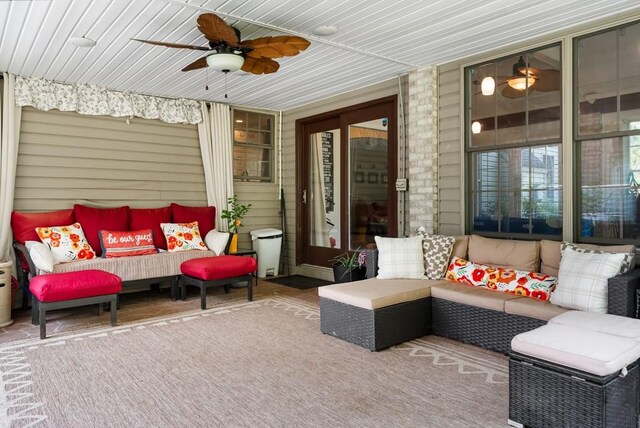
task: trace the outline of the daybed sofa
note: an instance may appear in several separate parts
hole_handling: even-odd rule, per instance
[[[549,302],[462,284],[446,280],[406,279],[377,279],[378,250],[365,250],[367,254],[367,279],[353,283],[337,284],[319,288],[322,332],[360,345],[372,350],[378,350],[431,333],[459,340],[503,353],[509,353],[511,340],[515,335],[540,327],[553,317],[569,310]],[[493,239],[472,235],[456,237],[451,259],[456,256],[481,264],[542,273],[557,276],[559,270],[561,243],[556,241],[524,241]],[[640,285],[640,269],[633,269],[628,273],[616,276],[608,280],[608,313],[634,318],[636,309],[636,293]],[[602,247],[611,252],[629,252],[633,246]]]
[[[93,269],[102,270],[119,276],[122,280],[123,292],[130,291],[132,286],[161,283],[167,281],[171,283],[173,299],[177,297],[177,289],[181,263],[191,259],[215,256],[214,252],[206,250],[197,250],[168,252],[166,240],[159,223],[189,223],[197,220],[202,239],[215,225],[215,207],[191,207],[173,203],[169,206],[149,209],[136,209],[126,206],[114,208],[95,208],[76,204],[73,209],[41,213],[29,213],[13,212],[12,217],[12,229],[14,237],[14,247],[17,251],[23,279],[21,284],[26,297],[28,290],[28,278],[47,272],[36,268],[25,246],[25,241],[39,241],[38,236],[35,231],[35,227],[48,227],[69,225],[77,222],[81,224],[87,240],[96,253],[96,257],[89,260],[79,260],[55,264],[51,273],[72,272]],[[139,230],[152,228],[154,245],[160,250],[156,254],[111,258],[101,258],[101,247],[98,235],[98,230],[122,231]],[[26,306],[25,298],[22,306]]]

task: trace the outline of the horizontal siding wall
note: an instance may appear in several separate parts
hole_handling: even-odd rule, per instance
[[[288,249],[287,262],[292,272],[333,281],[333,274],[329,268],[309,266],[296,266],[296,177],[296,131],[295,124],[296,120],[384,97],[398,94],[398,79],[393,79],[378,84],[291,110],[284,112],[283,119],[283,184],[285,191],[287,229],[286,234]],[[399,141],[401,136],[400,130],[398,132]],[[406,85],[406,78],[402,84]]]
[[[252,243],[250,237],[250,231],[258,229],[269,228],[281,229],[281,225],[279,192],[277,183],[253,183],[237,181],[234,184],[234,191],[237,195],[240,203],[245,205],[251,203],[252,207],[243,220],[243,226],[239,231],[239,248],[246,249],[252,248]]]
[[[133,118],[128,125],[124,118],[81,115],[73,112],[41,111],[28,107],[23,108],[16,182],[14,209],[20,211],[45,211],[69,208],[77,203],[100,207],[112,207],[126,205],[133,207],[161,207],[173,202],[189,205],[205,205],[207,200],[196,125],[167,124],[159,121]]]
[[[459,65],[454,64],[439,67],[438,74],[438,120],[439,138],[438,161],[438,186],[439,190],[438,207],[439,233],[450,235],[464,234],[463,193],[462,159],[463,145],[461,138],[461,113],[460,96],[461,86]]]

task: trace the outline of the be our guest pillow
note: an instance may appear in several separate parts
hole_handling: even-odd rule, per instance
[[[414,236],[406,238],[387,238],[375,236],[375,240],[378,251],[378,279],[426,279],[423,249],[423,240],[422,236]]]
[[[99,236],[102,252],[102,257],[109,258],[133,256],[153,254],[158,252],[154,244],[153,229],[142,229],[133,231],[119,231],[99,230]]]

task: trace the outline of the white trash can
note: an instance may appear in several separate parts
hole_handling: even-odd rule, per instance
[[[14,322],[11,317],[12,303],[11,287],[12,269],[13,261],[2,261],[0,264],[0,327],[5,327],[10,325]]]
[[[270,276],[278,276],[280,255],[282,239],[282,230],[270,228],[254,230],[250,232],[252,241],[253,250],[256,251],[258,259],[258,277],[263,278]]]

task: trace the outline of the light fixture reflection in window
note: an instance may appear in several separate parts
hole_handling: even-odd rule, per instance
[[[473,134],[479,134],[481,131],[481,127],[482,129],[481,123],[478,121],[474,121],[471,126],[471,130]]]
[[[532,76],[528,76],[528,79],[525,75],[525,77],[521,77],[509,79],[507,83],[512,88],[519,91],[523,91],[534,84],[536,80],[536,78]]]
[[[492,77],[488,76],[482,80],[481,85],[481,93],[486,96],[493,95],[495,88],[495,81]]]

